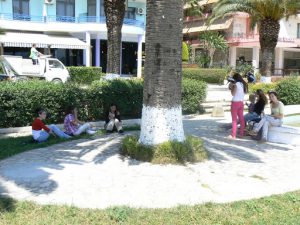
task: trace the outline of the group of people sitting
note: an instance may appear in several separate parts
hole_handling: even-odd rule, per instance
[[[283,124],[284,110],[284,104],[279,100],[278,95],[275,91],[269,91],[268,94],[270,102],[271,114],[267,116],[264,112],[265,107],[268,102],[267,97],[261,89],[257,89],[256,93],[249,96],[250,104],[248,105],[249,109],[248,113],[244,115],[244,97],[248,90],[248,86],[241,75],[235,72],[233,75],[234,82],[230,83],[229,88],[233,97],[232,98],[231,108],[232,122],[232,133],[227,138],[234,139],[237,137],[241,138],[244,136],[245,128],[248,122],[253,121],[255,122],[253,129],[248,132],[250,136],[256,136],[262,128],[261,142],[267,142],[268,131],[270,126],[280,126]],[[237,124],[239,120],[240,126],[239,134],[237,134]]]
[[[51,135],[57,136],[61,138],[65,138],[67,139],[73,136],[77,136],[85,132],[88,134],[95,134],[96,131],[91,123],[87,123],[82,121],[78,119],[78,110],[75,106],[70,106],[67,110],[66,115],[64,119],[64,132],[54,124],[46,126],[43,121],[47,118],[47,113],[45,109],[37,109],[37,116],[34,120],[32,124],[32,131],[33,139],[38,142],[42,142],[46,141],[49,137]],[[109,109],[106,115],[105,128],[108,134],[114,131],[118,131],[119,133],[123,133],[121,118],[120,113],[117,108],[116,104],[111,104]]]

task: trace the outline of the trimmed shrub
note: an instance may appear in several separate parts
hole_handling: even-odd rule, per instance
[[[184,42],[182,42],[182,61],[187,62],[189,59],[189,52],[187,44]]]
[[[195,79],[196,80],[204,81],[208,83],[224,84],[223,83],[227,73],[225,69],[212,69],[194,68],[183,68],[182,72],[183,78]]]
[[[85,97],[85,92],[82,92],[78,85],[70,84],[54,84],[50,82],[40,81],[24,81],[22,82],[2,82],[0,88],[0,127],[12,127],[25,126],[30,124],[35,116],[35,110],[40,107],[46,108],[51,116],[47,122],[51,123],[54,122],[60,122],[63,120],[65,108],[68,104],[72,103],[81,106],[81,103],[84,102]]]
[[[200,110],[200,104],[205,100],[207,92],[207,85],[205,82],[201,81],[196,81],[192,79],[183,79],[182,82],[182,109],[184,114],[196,113],[196,112]]]
[[[199,138],[191,136],[188,136],[183,143],[175,141],[171,141],[160,144],[156,146],[146,146],[139,143],[137,136],[128,136],[123,139],[121,150],[121,154],[128,156],[141,161],[151,162],[157,164],[183,164],[187,162],[198,162],[203,161],[209,157],[203,145],[203,141]]]
[[[102,80],[93,82],[89,89],[88,100],[89,110],[94,117],[93,119],[104,119],[106,112],[109,108],[110,104],[113,103],[117,105],[120,110],[122,118],[140,118],[141,116],[143,97],[143,81],[138,79],[128,80],[117,80],[107,81]]]
[[[277,83],[277,85],[275,89],[278,93],[280,100],[286,105],[300,104],[300,79],[296,77],[290,77],[285,79],[284,79]]]
[[[271,90],[275,90],[276,84],[277,83],[257,83],[255,84],[248,84],[249,86],[248,85],[249,89],[249,93],[253,93],[256,92],[257,89],[262,89],[266,95],[268,91]]]
[[[90,84],[94,81],[96,80],[100,80],[101,76],[103,76],[102,69],[101,67],[67,67],[68,70],[70,75],[70,81],[82,84]]]
[[[1,82],[0,89],[0,127],[17,127],[30,125],[35,116],[35,110],[40,107],[45,108],[50,113],[51,117],[47,119],[46,123],[59,123],[63,122],[66,108],[70,105],[78,106],[79,111],[79,117],[83,120],[103,120],[110,104],[113,103],[118,104],[123,119],[130,118],[141,118],[143,95],[143,80],[134,80],[95,81],[91,85],[84,88],[77,84],[72,83],[62,84],[55,84],[50,82],[35,80],[19,82]],[[183,80],[182,88],[182,107],[184,113],[193,113],[197,112],[200,103],[204,100],[206,92],[206,83],[198,81]]]

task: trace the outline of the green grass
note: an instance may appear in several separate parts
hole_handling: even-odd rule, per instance
[[[209,157],[203,145],[203,141],[198,137],[188,136],[183,143],[175,141],[171,141],[167,142],[154,146],[148,146],[140,144],[138,141],[139,138],[136,136],[128,136],[123,139],[121,150],[121,154],[131,157],[138,160],[143,161],[149,162],[157,164],[183,164],[187,162],[198,162],[203,161]]]
[[[9,199],[0,198],[0,224],[3,225],[58,225],[93,225],[106,224],[111,225],[115,224],[134,225],[155,225],[159,224],[176,225],[189,225],[193,224],[202,225],[242,225],[246,224],[269,225],[295,225],[299,224],[300,218],[300,191],[297,191],[281,195],[277,195],[254,200],[236,202],[225,204],[217,204],[209,203],[201,205],[191,206],[184,206],[168,209],[135,209],[127,207],[115,207],[103,210],[81,209],[74,207],[46,205],[47,206],[38,205],[31,202],[26,202],[16,201]]]
[[[61,139],[50,136],[50,137],[47,142],[39,143],[35,142],[32,140],[32,136],[27,136],[11,138],[1,138],[0,141],[0,160],[4,159],[23,152],[34,149],[41,148],[68,141],[70,141],[83,138],[90,138],[91,136],[86,134],[82,134],[82,135],[74,137],[70,139]],[[135,125],[136,126],[132,126],[124,127],[124,130],[127,131],[139,130],[139,126]],[[105,134],[105,130],[101,129],[93,136],[97,135],[101,135],[100,136]]]

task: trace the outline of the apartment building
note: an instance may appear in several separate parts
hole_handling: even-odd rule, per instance
[[[107,31],[104,10],[104,0],[0,0],[0,27],[5,30],[5,34],[0,36],[1,49],[2,54],[17,55],[28,58],[31,45],[35,42],[40,51],[46,54],[50,54],[59,59],[67,66],[76,66],[80,65],[91,66],[101,66],[105,72],[106,68],[107,38]],[[121,62],[122,68],[120,73],[125,74],[136,74],[141,77],[141,67],[143,43],[145,40],[145,22],[146,0],[127,0],[125,17],[122,32],[122,53]]]
[[[199,40],[200,33],[208,30],[217,31],[225,36],[230,49],[227,54],[217,53],[215,60],[218,65],[230,65],[235,67],[238,61],[242,59],[249,63],[251,63],[256,70],[261,67],[261,56],[259,40],[259,36],[257,28],[251,31],[249,15],[245,13],[237,13],[229,17],[215,21],[211,26],[206,26],[207,18],[211,15],[213,8],[213,4],[219,0],[203,0],[198,2],[203,8],[204,12],[203,16],[187,16],[188,14],[189,7],[185,6],[185,15],[183,34],[185,41],[191,45],[192,49],[193,55],[201,54],[201,43]],[[294,71],[296,72],[300,72],[300,13],[299,15],[291,17],[287,20],[284,19],[280,21],[280,30],[278,43],[275,52],[275,57],[273,60],[274,75],[283,75]]]

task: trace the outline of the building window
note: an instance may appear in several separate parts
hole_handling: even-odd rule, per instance
[[[298,23],[297,26],[297,38],[300,38],[300,23]]]
[[[56,7],[57,16],[62,16],[75,17],[75,0],[57,0]]]
[[[91,16],[96,16],[96,0],[88,0],[87,5],[88,3],[88,8],[87,12],[88,14],[86,15]]]
[[[128,7],[126,11],[125,12],[125,18],[131,19],[135,19],[136,18],[135,15],[136,15],[135,12],[136,8],[134,7]]]
[[[14,16],[19,15],[27,15],[28,17],[29,13],[29,0],[13,0],[13,12]]]

